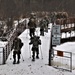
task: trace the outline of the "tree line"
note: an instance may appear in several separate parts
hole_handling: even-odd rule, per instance
[[[33,11],[47,11],[51,12],[56,11],[65,11],[69,13],[74,16],[75,16],[74,12],[75,14],[74,6],[75,8],[74,0],[0,0],[0,18],[5,18],[14,17],[18,17],[24,14],[27,14]]]

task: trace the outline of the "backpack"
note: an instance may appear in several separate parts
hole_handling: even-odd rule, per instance
[[[14,48],[17,49],[21,49],[23,45],[22,41],[20,41],[22,40],[18,38],[16,39],[17,41],[14,40]]]
[[[20,50],[22,48],[23,44],[24,43],[20,42]]]

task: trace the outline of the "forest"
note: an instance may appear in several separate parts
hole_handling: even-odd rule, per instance
[[[38,11],[39,12],[46,11],[50,12],[57,11],[61,12],[59,11],[64,11],[68,12],[71,16],[75,16],[75,9],[74,11],[75,5],[75,0],[0,0],[0,18],[4,19],[2,18],[16,17],[16,16],[19,17],[19,16],[27,14],[33,11],[37,12]]]

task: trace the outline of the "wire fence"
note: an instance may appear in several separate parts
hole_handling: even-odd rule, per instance
[[[1,37],[0,40],[2,38],[3,39],[4,38],[8,40],[6,41],[7,43],[5,46],[1,47],[0,48],[0,63],[1,65],[6,63],[6,59],[7,60],[10,53],[12,49],[12,47],[13,41],[17,32],[17,31],[21,33],[26,29],[26,24],[22,24],[25,22],[23,20],[23,22],[17,25],[16,28],[14,28],[11,32],[11,30],[6,34],[9,34],[5,37]]]

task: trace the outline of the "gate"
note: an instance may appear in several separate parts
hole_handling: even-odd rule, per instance
[[[70,52],[57,50],[54,50],[54,51],[53,55],[54,53],[53,58],[51,62],[53,67],[59,69],[68,71],[72,72],[72,53]]]
[[[0,47],[0,64],[3,64],[3,47]]]

